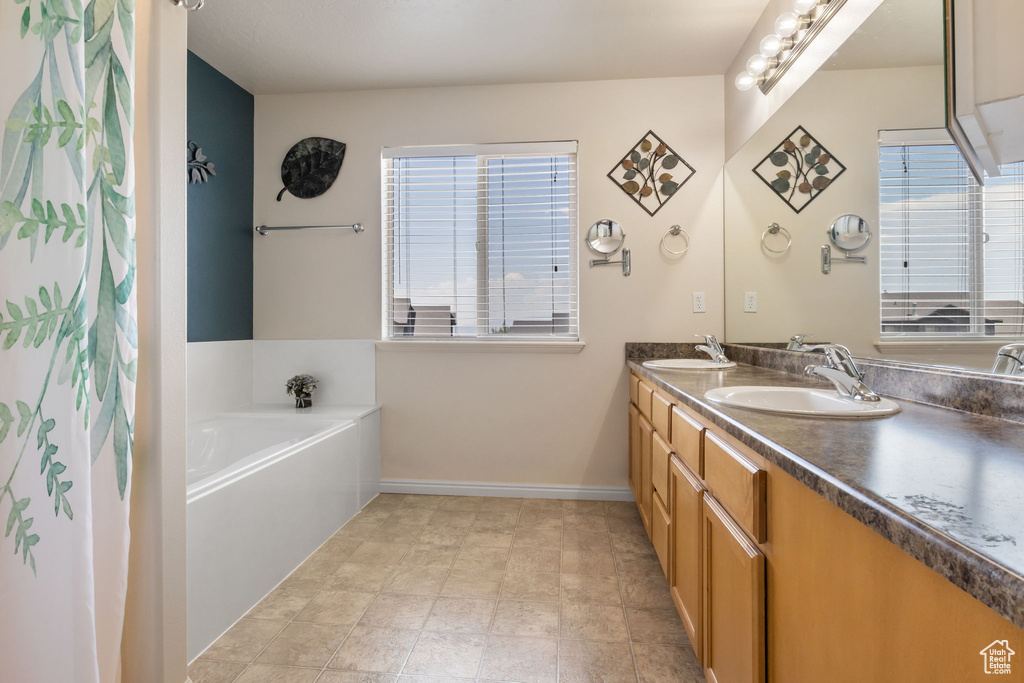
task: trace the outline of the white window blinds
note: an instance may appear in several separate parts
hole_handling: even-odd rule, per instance
[[[880,141],[879,166],[880,188],[880,248],[881,334],[883,338],[904,337],[922,338],[1017,337],[1024,335],[1024,163],[1002,166],[1002,177],[989,178],[983,188],[974,179],[958,150],[941,131],[883,131]]]
[[[576,143],[531,143],[430,148],[387,148],[382,156],[384,290],[383,333],[384,339],[578,339]]]

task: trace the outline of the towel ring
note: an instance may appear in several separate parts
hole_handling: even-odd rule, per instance
[[[668,253],[677,256],[685,255],[690,247],[690,235],[678,225],[672,225],[661,241],[661,247]],[[683,236],[685,240],[685,247],[681,250],[677,251],[671,249],[667,246],[666,241],[669,236]]]
[[[766,228],[761,237],[761,246],[767,251],[774,254],[782,254],[788,252],[792,245],[792,237],[788,230],[776,223],[772,223]],[[786,245],[780,250],[773,249],[769,247],[766,240],[768,235],[773,235],[781,233],[786,239]]]

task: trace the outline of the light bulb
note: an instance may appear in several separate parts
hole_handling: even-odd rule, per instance
[[[759,46],[760,54],[769,59],[776,56],[782,51],[783,41],[778,35],[773,34],[767,36],[761,41]]]
[[[749,58],[746,64],[746,72],[752,76],[758,76],[766,70],[768,65],[768,61],[762,54],[755,54]]]
[[[804,15],[808,14],[819,4],[818,0],[794,0],[793,5],[793,11],[798,15]]]
[[[800,21],[796,14],[790,12],[780,15],[777,19],[774,25],[776,35],[782,38],[787,38],[793,36],[798,30],[800,25]]]
[[[743,91],[750,90],[756,83],[757,79],[746,71],[745,71],[738,74],[735,80],[735,85],[738,90]]]

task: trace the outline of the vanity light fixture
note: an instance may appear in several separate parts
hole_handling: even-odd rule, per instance
[[[767,94],[845,2],[847,0],[793,0],[793,11],[784,13],[777,18],[774,25],[774,33],[761,40],[758,53],[748,59],[745,70],[736,76],[735,87],[743,92],[757,85],[763,94]]]

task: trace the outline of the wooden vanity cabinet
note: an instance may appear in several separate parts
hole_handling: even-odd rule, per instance
[[[671,537],[668,575],[671,597],[699,659],[703,659],[703,646],[701,612],[701,575],[702,571],[701,552],[701,539],[703,494],[706,489],[701,480],[676,456],[670,460]]]
[[[650,537],[651,531],[651,524],[653,512],[652,456],[654,431],[653,425],[641,414],[639,418],[640,456],[640,476],[639,481],[640,495],[636,498],[645,528]]]
[[[703,493],[702,538],[703,571],[702,576],[703,660],[706,679],[711,683],[764,683],[765,676],[765,556],[708,491]]]

